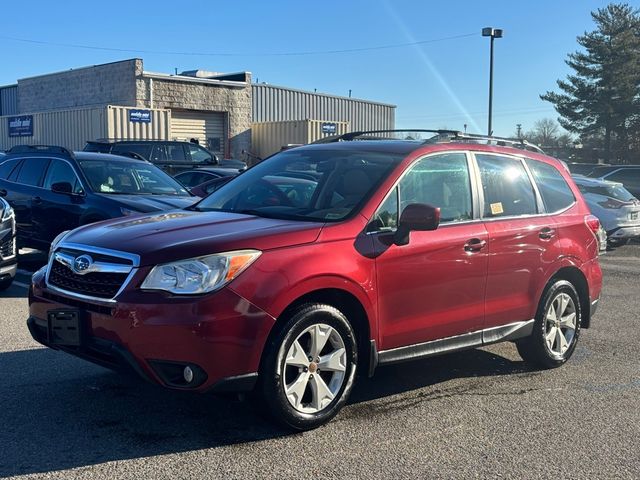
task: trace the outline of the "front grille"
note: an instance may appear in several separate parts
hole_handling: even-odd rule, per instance
[[[131,265],[134,263],[129,259],[101,253],[89,252],[71,248],[63,247],[56,250],[58,252],[65,253],[73,257],[77,257],[84,254],[89,254],[94,262],[101,262],[120,265]]]
[[[1,244],[0,245],[0,256],[1,258],[5,258],[13,256],[15,253],[14,239],[12,237],[11,239]]]
[[[94,272],[82,275],[76,274],[69,268],[56,261],[52,261],[48,279],[49,284],[67,291],[89,296],[107,299],[113,298],[123,285],[128,275],[125,273],[116,273]]]

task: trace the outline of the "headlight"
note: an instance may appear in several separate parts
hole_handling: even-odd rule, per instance
[[[0,205],[3,209],[3,211],[1,221],[5,221],[13,217],[14,215],[14,211],[13,209],[7,201],[3,199],[0,199]]]
[[[141,289],[162,290],[177,294],[200,294],[210,292],[218,289],[230,282],[258,258],[262,253],[257,250],[240,250],[189,259],[158,265],[153,268],[141,285]]]
[[[50,259],[53,252],[57,246],[70,231],[71,230],[67,230],[62,232],[55,237],[50,246],[48,257],[48,259]]]

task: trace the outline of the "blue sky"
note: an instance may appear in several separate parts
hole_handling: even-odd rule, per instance
[[[576,36],[594,28],[589,12],[605,6],[609,2],[588,0],[471,1],[393,1],[389,0],[304,2],[271,0],[238,2],[202,1],[127,1],[91,2],[71,0],[60,2],[33,0],[26,2],[4,2],[0,9],[3,20],[0,32],[0,85],[13,83],[19,78],[134,57],[143,57],[145,70],[169,73],[197,68],[225,72],[248,70],[261,82],[346,96],[351,88],[353,96],[397,105],[396,121],[398,128],[462,128],[466,122],[469,131],[485,132],[487,123],[489,40],[480,36],[481,27],[492,26],[504,29],[504,37],[495,42],[494,134],[511,136],[520,122],[527,131],[537,119],[557,116],[551,105],[538,99],[540,94],[557,87],[555,81],[570,72],[564,61],[568,53],[577,49]],[[450,38],[415,46],[336,54],[264,55],[275,53],[313,52],[393,45]],[[50,43],[76,44],[132,51],[117,51],[64,47]],[[8,37],[49,43],[34,43],[12,40]],[[202,53],[230,53],[239,55],[219,56]],[[194,55],[160,52],[186,52]]]

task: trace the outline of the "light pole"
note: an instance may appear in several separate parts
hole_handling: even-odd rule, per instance
[[[502,38],[503,34],[503,29],[496,29],[492,27],[487,27],[482,29],[482,36],[486,37],[490,37],[490,66],[489,89],[489,100],[488,123],[488,135],[491,136],[492,134],[492,108],[493,86],[493,64],[494,38]]]

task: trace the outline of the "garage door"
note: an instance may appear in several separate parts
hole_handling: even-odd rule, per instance
[[[171,117],[171,138],[174,140],[184,140],[188,141],[194,138],[198,139],[199,143],[215,154],[224,159],[224,151],[226,143],[224,124],[225,113],[208,113],[193,111],[188,111],[172,110]]]

